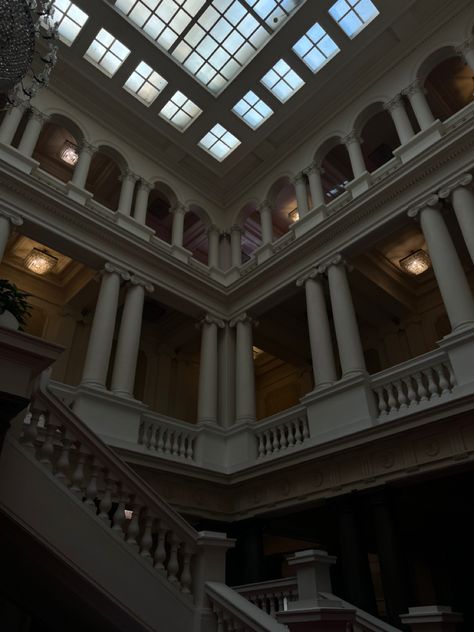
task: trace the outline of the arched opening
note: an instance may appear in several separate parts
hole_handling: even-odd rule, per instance
[[[382,103],[377,103],[372,106],[365,112],[365,116],[360,118],[360,122],[355,128],[361,129],[362,151],[367,171],[371,173],[375,171],[393,158],[393,150],[399,146],[400,142],[396,128],[390,113],[384,110]]]
[[[347,148],[339,139],[331,139],[318,151],[319,161],[316,157],[316,163],[321,165],[321,177],[325,203],[328,204],[345,192],[345,185],[353,179],[353,175],[352,168]]]
[[[162,183],[157,183],[154,189],[150,192],[147,211],[146,224],[155,231],[156,236],[166,242],[171,244],[172,230],[172,216],[170,212],[171,207],[176,203],[177,199],[173,191],[166,185]]]
[[[191,204],[188,211],[185,216],[184,223],[183,246],[192,253],[193,257],[204,264],[208,264],[208,244],[207,227],[203,219],[205,212],[199,206]]]
[[[63,182],[67,182],[71,180],[75,165],[78,158],[78,152],[77,148],[83,137],[82,132],[76,124],[68,119],[60,115],[53,115],[49,121],[44,125],[33,153],[33,158],[40,163],[40,168]]]
[[[120,197],[121,183],[121,175],[126,168],[126,164],[123,158],[113,149],[102,145],[94,154],[91,163],[85,187],[87,191],[91,192],[95,201],[113,211],[117,210]]]
[[[451,55],[450,57],[439,62],[427,75],[424,84],[428,102],[435,118],[444,121],[457,112],[466,106],[474,100],[474,75],[472,71],[461,56],[455,55]]]
[[[273,208],[272,219],[273,223],[274,239],[277,239],[287,233],[291,225],[299,218],[298,214],[297,203],[294,185],[290,181],[289,177],[283,176],[276,181],[271,187],[268,196],[269,201]]]
[[[241,225],[243,233],[242,234],[241,244],[242,248],[242,262],[244,263],[251,257],[254,252],[262,243],[260,217],[255,202],[248,202],[241,210],[238,217],[238,224]]]

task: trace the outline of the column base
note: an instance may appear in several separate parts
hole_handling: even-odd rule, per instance
[[[407,163],[443,136],[443,126],[440,120],[436,120],[427,128],[419,132],[408,141],[394,150],[393,154],[400,159],[403,164]]]
[[[345,185],[346,190],[351,192],[353,198],[357,197],[369,189],[372,183],[372,178],[369,172],[366,171],[356,178],[355,178],[350,182]]]
[[[29,174],[39,166],[39,162],[30,157],[26,156],[10,145],[0,143],[0,159],[24,173]]]
[[[136,221],[133,217],[129,216],[117,211],[114,215],[114,223],[118,226],[139,237],[149,242],[151,238],[156,232],[151,228]]]
[[[86,380],[80,381],[79,387],[90,388],[100,391],[105,392],[103,391],[108,392],[108,390],[104,384],[91,380]]]
[[[183,247],[178,245],[171,245],[171,255],[175,258],[185,263],[188,263],[190,258],[192,254],[190,251]]]
[[[76,202],[80,204],[85,206],[88,201],[92,199],[93,195],[92,193],[83,188],[78,186],[71,181],[66,184],[66,192],[67,196]]]
[[[454,632],[458,624],[463,622],[462,614],[452,611],[451,607],[443,606],[424,606],[422,607],[415,607],[409,608],[409,613],[400,615],[401,622],[411,627],[412,632]]]

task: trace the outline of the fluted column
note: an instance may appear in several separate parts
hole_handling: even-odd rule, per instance
[[[198,422],[202,422],[217,423],[218,397],[218,328],[224,328],[224,322],[208,314],[200,321],[201,333],[201,345],[199,379],[198,402]]]
[[[317,208],[325,204],[324,189],[323,191],[322,179],[323,169],[319,166],[313,163],[305,170],[305,172],[308,178],[312,201],[313,208]]]
[[[11,144],[25,111],[25,107],[22,103],[18,105],[14,106],[7,110],[0,126],[0,142],[7,144]]]
[[[349,155],[354,177],[354,179],[362,175],[367,171],[361,147],[361,139],[359,133],[354,129],[350,134],[343,139],[343,141],[348,150]]]
[[[18,147],[19,152],[28,157],[32,156],[44,124],[49,118],[49,116],[41,112],[35,108],[30,109],[28,121]]]
[[[131,214],[133,197],[136,182],[138,178],[137,175],[132,172],[128,169],[125,169],[120,176],[121,186],[120,196],[117,210],[120,213],[128,216]]]
[[[242,263],[242,236],[244,231],[242,227],[238,225],[233,225],[231,228],[231,253],[232,267],[239,267]]]
[[[257,208],[260,215],[261,231],[262,241],[262,245],[266,245],[273,242],[273,225],[272,214],[273,210],[272,206],[268,200],[264,200]]]
[[[401,146],[402,145],[409,141],[415,134],[407,113],[405,107],[403,99],[401,94],[399,94],[384,105],[384,109],[389,112],[395,125],[400,142]]]
[[[304,285],[306,294],[306,300],[308,327],[310,341],[314,381],[315,387],[328,385],[336,381],[337,377],[333,346],[326,302],[324,291],[322,273],[316,269],[312,269],[309,273],[298,280],[296,284],[300,287]]]
[[[320,270],[327,269],[333,317],[342,372],[343,377],[353,374],[365,373],[366,369],[360,334],[347,275],[347,269],[348,265],[341,255],[338,255]]]
[[[428,128],[435,120],[426,98],[424,89],[419,80],[418,79],[406,88],[403,92],[409,99],[421,130]]]
[[[230,326],[236,328],[236,421],[252,422],[256,420],[256,405],[255,382],[253,351],[253,340],[252,327],[259,324],[247,314],[243,314],[231,321]]]
[[[208,268],[219,268],[219,244],[220,232],[218,228],[213,223],[207,228],[208,240]]]
[[[118,338],[111,386],[111,390],[117,395],[128,397],[133,397],[133,393],[140,340],[145,292],[153,292],[153,286],[147,281],[133,274],[130,281],[125,300]]]
[[[0,263],[1,263],[5,254],[6,247],[12,230],[12,226],[21,226],[23,223],[23,219],[19,216],[4,210],[0,210]]]
[[[178,202],[170,208],[170,212],[173,218],[172,225],[172,235],[171,242],[173,246],[183,247],[184,231],[184,221],[187,210],[185,206],[182,203]]]
[[[78,149],[78,159],[72,177],[71,181],[77,188],[85,188],[92,158],[97,149],[96,147],[86,141],[82,141]]]
[[[308,198],[307,194],[306,181],[305,177],[304,172],[299,172],[291,181],[295,188],[297,202],[298,214],[300,218],[304,217],[309,211],[308,204]]]
[[[441,207],[438,201],[438,196],[433,195],[423,203],[408,211],[409,217],[419,219],[421,228],[425,237],[437,282],[453,331],[458,330],[468,325],[474,324],[474,299],[463,269],[462,265],[442,214]]]
[[[464,239],[473,262],[474,262],[474,191],[469,187],[473,180],[472,174],[464,174],[450,185],[439,192],[439,197],[443,199],[450,199],[455,213]]]
[[[134,218],[139,224],[145,225],[146,221],[148,206],[150,191],[154,188],[153,184],[141,179],[140,178],[135,204],[134,214]]]
[[[474,37],[471,37],[465,41],[459,46],[456,48],[456,52],[462,55],[470,69],[474,74]]]
[[[104,389],[106,383],[117,313],[119,294],[121,281],[130,279],[128,272],[110,263],[106,263],[102,272],[101,284],[98,298],[91,329],[81,383]]]

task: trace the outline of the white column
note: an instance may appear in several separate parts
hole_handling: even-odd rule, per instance
[[[35,108],[30,109],[28,121],[18,147],[19,152],[28,157],[32,156],[44,124],[49,118],[49,116],[44,114]]]
[[[273,228],[272,213],[273,209],[271,205],[268,200],[264,200],[258,207],[257,209],[260,215],[261,231],[262,241],[262,245],[269,244],[273,242]]]
[[[231,252],[232,266],[237,267],[241,266],[242,262],[242,236],[244,231],[242,227],[238,225],[233,225],[231,228]]]
[[[252,327],[259,324],[247,314],[242,314],[230,323],[230,327],[236,326],[236,422],[254,422],[256,419],[256,403],[255,382],[253,349],[253,340]]]
[[[12,226],[21,226],[23,223],[23,219],[19,216],[4,210],[0,210],[0,264],[4,257],[8,241],[12,230]]]
[[[455,213],[463,236],[472,260],[474,263],[474,191],[469,187],[472,182],[473,178],[471,174],[464,174],[448,187],[439,192],[439,197],[443,199],[450,198]]]
[[[361,139],[359,133],[354,129],[348,136],[342,139],[348,150],[353,173],[355,179],[363,174],[367,171],[361,147]]]
[[[231,427],[235,422],[235,329],[227,322],[224,328],[219,331],[218,341],[219,357],[218,384],[219,417],[220,425],[224,427]]]
[[[220,232],[218,228],[213,223],[207,228],[208,242],[208,268],[219,268],[219,242]]]
[[[198,422],[202,422],[217,423],[218,397],[218,327],[224,327],[224,322],[208,314],[198,323],[201,328],[201,341],[200,362],[198,396]]]
[[[340,360],[343,377],[353,374],[366,373],[366,368],[360,334],[350,288],[347,277],[347,264],[343,259],[341,255],[337,255],[326,267],[327,270],[333,317]]]
[[[337,380],[336,368],[326,301],[324,291],[322,273],[314,269],[296,282],[298,286],[305,285],[307,314],[314,380],[315,388],[331,384]]]
[[[134,219],[139,223],[146,226],[146,221],[149,198],[150,192],[154,187],[154,185],[144,180],[140,179],[136,199],[134,213]]]
[[[125,300],[118,338],[112,378],[111,389],[116,395],[127,397],[133,397],[134,382],[139,349],[145,291],[153,292],[153,285],[133,274],[130,281]]]
[[[120,176],[121,186],[120,196],[117,211],[122,214],[127,216],[131,215],[133,196],[136,182],[138,178],[135,174],[128,169],[125,169]]]
[[[418,79],[407,88],[403,92],[409,99],[421,130],[428,128],[435,120],[425,96],[425,92]]]
[[[72,177],[71,182],[77,187],[82,189],[85,188],[92,158],[97,149],[96,147],[86,141],[82,141],[79,147],[79,156]]]
[[[392,98],[388,103],[384,104],[384,109],[389,112],[395,125],[400,142],[401,146],[402,145],[409,141],[415,134],[404,105],[403,99],[401,93]]]
[[[129,274],[125,271],[110,263],[106,263],[102,272],[101,284],[98,298],[91,329],[81,383],[99,388],[105,389],[115,326],[121,280],[129,280]]]
[[[474,37],[471,37],[465,41],[459,46],[455,50],[464,57],[466,63],[474,74]]]
[[[325,204],[325,200],[324,193],[321,175],[322,177],[323,169],[317,165],[313,163],[304,171],[308,177],[308,178],[312,201],[312,208],[318,208]]]
[[[22,104],[11,107],[11,108],[7,110],[0,126],[0,142],[8,145],[12,143],[13,139],[24,114],[25,108],[23,104]]]
[[[423,203],[408,211],[409,217],[418,218],[427,244],[435,276],[453,331],[458,330],[466,326],[474,324],[474,299],[455,247],[443,217],[437,196],[433,195]]]
[[[309,211],[308,204],[308,198],[307,194],[306,181],[305,177],[304,172],[299,172],[291,181],[295,188],[297,202],[298,214],[300,218],[304,217]]]
[[[171,240],[172,246],[183,247],[184,231],[184,221],[187,210],[185,206],[179,202],[169,209],[173,217],[172,228],[172,242]]]

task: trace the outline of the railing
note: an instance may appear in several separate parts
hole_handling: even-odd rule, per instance
[[[196,429],[192,427],[187,428],[184,422],[180,423],[160,416],[159,420],[154,416],[144,414],[142,418],[139,439],[139,444],[143,445],[151,451],[155,452],[159,455],[172,458],[191,462],[195,462],[195,444],[197,433]]]
[[[310,432],[305,408],[299,406],[269,418],[258,426],[255,431],[258,447],[258,458],[262,458],[275,455],[305,443],[310,437]]]
[[[56,397],[44,391],[39,391],[35,396],[24,424],[20,441],[28,451],[84,504],[86,508],[96,515],[129,547],[145,560],[184,595],[191,595],[193,588],[192,558],[197,552],[199,534],[169,506],[80,420]]]
[[[389,624],[366,612],[330,593],[325,593],[323,592],[319,594],[320,598],[333,601],[336,600],[340,602],[344,608],[352,609],[356,611],[356,618],[355,622],[347,632],[400,632],[400,630]]]
[[[442,352],[430,353],[378,374],[371,378],[372,390],[377,399],[378,416],[383,417],[409,409],[430,401],[441,398],[451,393],[456,384],[455,377],[447,355]]]
[[[234,590],[253,604],[274,618],[276,612],[286,610],[289,602],[296,601],[298,597],[298,590],[296,576],[284,579],[252,584],[243,585],[234,587]]]

